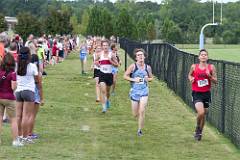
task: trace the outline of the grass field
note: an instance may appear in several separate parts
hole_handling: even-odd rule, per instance
[[[137,124],[135,120],[131,115],[130,102],[128,97],[129,83],[123,80],[122,76],[123,72],[123,65],[120,72],[115,96],[111,98],[111,106],[110,111],[105,114],[101,114],[101,106],[95,103],[94,84],[91,72],[86,76],[80,75],[80,65],[78,55],[70,55],[66,61],[53,67],[47,68],[48,76],[44,78],[44,94],[46,104],[40,110],[37,121],[36,128],[36,133],[40,134],[40,139],[34,144],[26,146],[22,148],[14,148],[10,146],[11,141],[10,136],[9,125],[4,125],[4,131],[2,137],[2,144],[0,147],[0,160],[18,160],[22,159],[27,160],[35,159],[52,160],[142,160],[240,160],[240,151],[227,139],[218,133],[216,129],[208,125],[205,128],[203,140],[199,142],[194,141],[193,137],[193,133],[195,122],[195,114],[171,91],[167,88],[165,83],[158,81],[157,79],[150,84],[150,95],[149,104],[147,108],[145,125],[143,137],[137,137],[136,132],[137,128]]]
[[[240,62],[240,45],[205,45],[205,48],[208,50],[210,59],[224,60],[227,61],[236,62]],[[199,50],[199,46],[198,45],[190,44],[180,44],[176,45],[177,48],[181,48],[179,49],[185,51],[189,53],[198,54]]]

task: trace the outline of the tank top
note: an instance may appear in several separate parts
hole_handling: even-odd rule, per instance
[[[96,53],[94,53],[93,56],[93,60],[95,63],[97,56],[96,58]],[[100,67],[95,64],[94,65],[94,69],[98,69],[99,71]]]
[[[44,53],[44,49],[42,48],[38,48],[37,53],[39,60],[41,60],[45,57],[43,57]]]
[[[104,52],[102,52],[100,56],[99,62],[100,66],[100,71],[104,73],[112,73],[112,65],[110,61],[112,55],[110,51],[108,54],[108,57],[104,57]]]
[[[211,87],[211,81],[206,72],[206,68],[208,68],[208,69],[211,74],[212,70],[211,65],[207,64],[209,65],[204,69],[200,69],[199,64],[197,64],[196,63],[195,68],[192,75],[194,78],[194,82],[192,84],[192,90],[198,92],[205,92],[210,91]]]
[[[145,64],[144,69],[140,68],[136,63],[137,69],[135,67],[135,69],[131,76],[133,78],[140,77],[142,79],[141,82],[137,82],[139,83],[135,82],[131,83],[131,88],[135,90],[142,90],[146,88],[148,88],[147,82],[145,80],[145,76],[148,76],[148,72],[146,70],[147,67],[145,63],[144,66]]]

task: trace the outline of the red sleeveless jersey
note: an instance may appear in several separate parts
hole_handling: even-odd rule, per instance
[[[212,73],[212,68],[210,64],[208,64],[207,68],[203,69],[203,70],[199,68],[199,64],[197,64],[196,63],[195,68],[192,75],[194,78],[194,82],[192,84],[192,90],[198,92],[205,92],[210,91],[211,87],[211,81],[208,76],[206,72],[206,71],[208,67],[209,72]]]

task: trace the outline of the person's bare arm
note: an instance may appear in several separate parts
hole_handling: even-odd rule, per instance
[[[195,64],[193,64],[190,69],[188,76],[189,81],[192,83],[194,82],[194,77],[192,75],[195,68]]]
[[[148,82],[151,82],[153,80],[153,76],[151,66],[147,66],[148,74],[148,76],[144,79]]]
[[[119,65],[117,59],[116,54],[113,54],[110,60],[111,64],[115,67],[119,67],[117,66]]]
[[[212,71],[209,75],[208,75],[211,81],[216,84],[217,82],[217,75],[216,70],[214,65],[211,65]]]
[[[13,91],[15,91],[17,87],[17,81],[11,81],[11,87]]]

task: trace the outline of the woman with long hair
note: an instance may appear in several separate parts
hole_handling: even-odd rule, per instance
[[[18,137],[18,130],[16,114],[15,98],[14,93],[13,93],[17,86],[16,78],[15,65],[15,61],[13,56],[9,53],[8,53],[4,56],[0,69],[0,134],[1,136],[2,124],[2,120],[5,108],[7,114],[10,119],[12,136],[13,142],[12,140],[12,145],[15,146],[23,146],[23,145]],[[0,140],[1,142],[1,138]]]
[[[22,47],[19,54],[18,58],[17,77],[17,87],[15,95],[16,95],[16,99],[17,103],[16,107],[19,133],[19,136],[21,136],[24,143],[33,143],[32,139],[28,136],[30,129],[31,123],[32,123],[30,118],[33,112],[34,112],[34,108],[35,94],[34,96],[35,90],[35,85],[39,86],[38,85],[39,80],[37,67],[35,64],[31,63],[31,55],[30,51],[28,47]]]
[[[31,63],[37,64],[36,65],[38,68],[39,73],[38,76],[39,81],[38,86],[36,84],[35,89],[35,105],[33,109],[33,111],[30,117],[30,121],[31,121],[29,133],[28,135],[32,138],[30,139],[37,139],[38,137],[38,135],[33,133],[33,131],[35,123],[36,118],[39,108],[40,105],[44,105],[43,97],[42,84],[42,74],[39,70],[39,60],[37,55],[35,54],[32,55]]]

